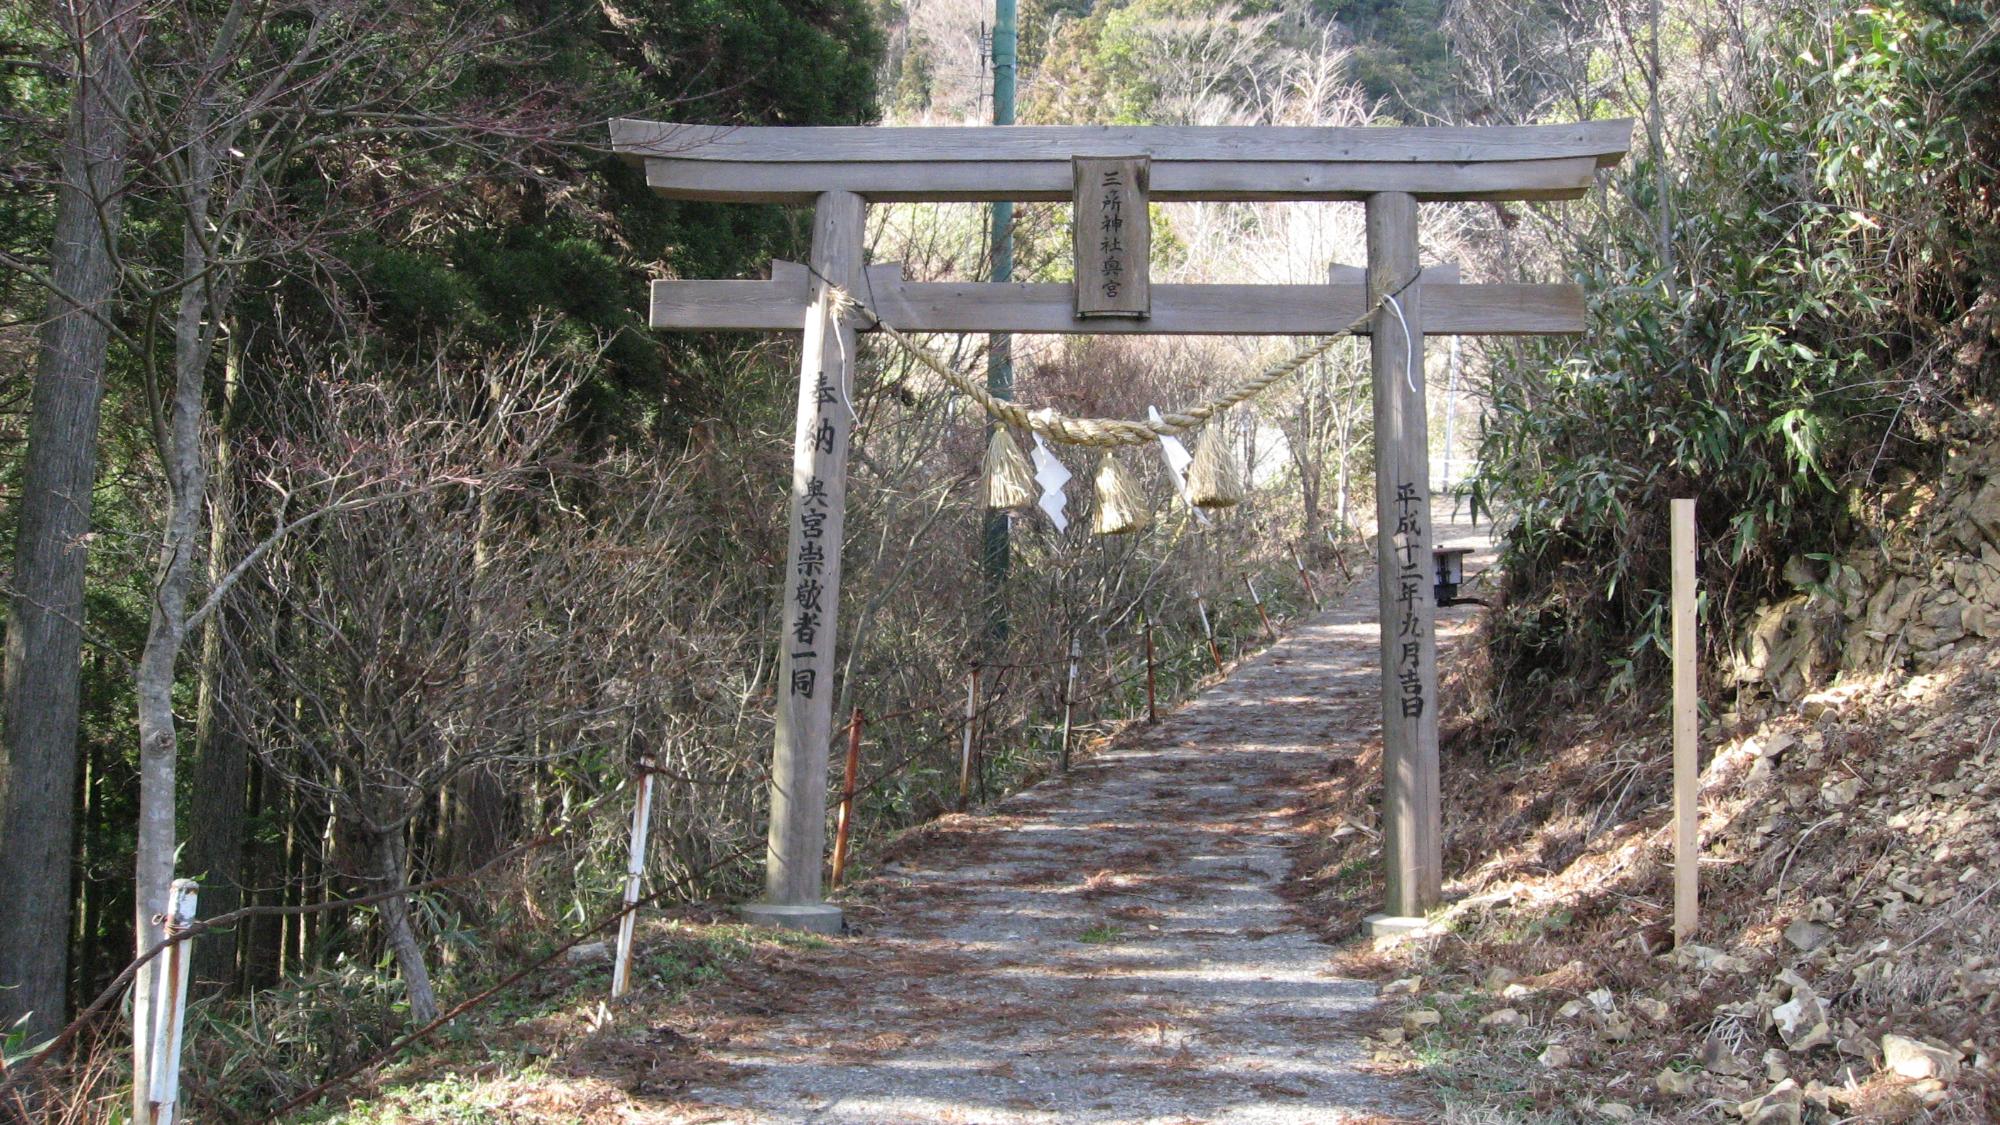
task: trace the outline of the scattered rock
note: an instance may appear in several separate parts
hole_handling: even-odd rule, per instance
[[[1863,783],[1859,777],[1849,777],[1842,780],[1821,785],[1820,800],[1830,807],[1839,808],[1851,804],[1859,794]]]
[[[1885,1034],[1881,1039],[1884,1069],[1905,1078],[1916,1079],[1938,1079],[1948,1083],[1959,1076],[1960,1062],[1957,1052],[1895,1034]]]
[[[1403,1027],[1411,1035],[1417,1034],[1425,1028],[1437,1025],[1441,1022],[1441,1014],[1433,1009],[1413,1009],[1402,1014]]]
[[[1616,1003],[1613,995],[1608,989],[1600,988],[1586,994],[1584,998],[1589,1004],[1599,1012],[1608,1015],[1616,1009]]]
[[[1780,1039],[1793,1051],[1804,1052],[1823,1044],[1832,1043],[1834,1036],[1828,1024],[1825,1008],[1817,995],[1796,976],[1787,972],[1791,985],[1791,999],[1771,1009],[1770,1016],[1777,1029]]]
[[[1859,1035],[1850,1035],[1840,1038],[1836,1043],[1837,1049],[1844,1055],[1864,1060],[1871,1068],[1879,1067],[1882,1055],[1880,1048],[1875,1040]]]
[[[608,943],[600,941],[581,944],[573,947],[565,952],[564,957],[565,961],[571,964],[607,960],[611,957]]]
[[[1694,1087],[1693,1077],[1689,1073],[1666,1068],[1655,1077],[1654,1087],[1663,1095],[1676,1097],[1690,1094]]]
[[[1525,1025],[1526,1020],[1522,1013],[1512,1007],[1495,1010],[1488,1014],[1479,1021],[1482,1026],[1501,1027],[1517,1027]]]
[[[1482,987],[1489,992],[1500,992],[1509,985],[1520,979],[1520,974],[1506,967],[1496,966],[1488,971],[1483,980]]]
[[[1833,931],[1828,927],[1812,921],[1801,919],[1792,922],[1785,930],[1783,936],[1787,942],[1802,953],[1811,953],[1826,945],[1833,938]]]
[[[1380,996],[1389,997],[1403,995],[1416,995],[1421,989],[1422,976],[1414,976],[1390,981],[1381,987]]]
[[[1750,964],[1742,958],[1712,947],[1690,943],[1676,949],[1674,955],[1676,962],[1705,971],[1728,973],[1742,973],[1750,970]]]
[[[1770,736],[1758,745],[1757,753],[1760,758],[1768,760],[1777,760],[1786,752],[1798,744],[1798,738],[1788,733],[1781,732]]]
[[[1800,1125],[1804,1099],[1803,1091],[1795,1081],[1786,1078],[1765,1094],[1736,1106],[1736,1114],[1751,1125]]]
[[[1596,1104],[1595,1109],[1598,1114],[1606,1120],[1623,1122],[1636,1120],[1637,1116],[1636,1111],[1630,1106],[1617,1102],[1605,1102]]]
[[[1547,1047],[1538,1057],[1539,1064],[1547,1069],[1559,1069],[1569,1066],[1574,1060],[1573,1053],[1567,1048],[1558,1044]]]
[[[1765,1051],[1762,1058],[1765,1067],[1767,1080],[1778,1082],[1790,1077],[1791,1059],[1784,1051],[1773,1048]]]
[[[1637,998],[1632,1003],[1633,1008],[1646,1020],[1657,1025],[1665,1025],[1670,1018],[1671,1008],[1666,1002],[1652,998]]]
[[[1709,1038],[1700,1050],[1700,1060],[1705,1069],[1712,1073],[1727,1076],[1739,1076],[1745,1073],[1745,1067],[1732,1049],[1719,1038]]]

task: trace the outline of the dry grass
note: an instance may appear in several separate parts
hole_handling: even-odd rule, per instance
[[[1656,1121],[1707,1121],[1774,1086],[1766,1055],[1810,1093],[1807,1119],[2000,1121],[2000,891],[2000,824],[1987,793],[2000,779],[2000,651],[1967,651],[1938,675],[1864,685],[1704,735],[1715,756],[1704,771],[1703,944],[1743,960],[1742,972],[1699,971],[1664,956],[1671,896],[1667,823],[1669,760],[1664,734],[1652,717],[1619,712],[1551,720],[1536,753],[1490,761],[1480,727],[1464,722],[1447,731],[1445,775],[1447,898],[1440,935],[1386,950],[1351,941],[1342,968],[1375,979],[1421,975],[1421,991],[1401,1006],[1439,1011],[1441,1022],[1390,1049],[1438,1088],[1453,1123],[1603,1120],[1590,1106],[1615,1100]],[[1292,891],[1333,938],[1349,937],[1382,896],[1372,798],[1380,748],[1373,745],[1314,785]],[[1961,1051],[1964,1074],[1940,1091],[1881,1074],[1862,1049],[1890,1031]],[[1766,1014],[1789,993],[1775,982],[1780,970],[1795,971],[1824,1003],[1838,1044],[1788,1051]],[[1826,924],[1833,940],[1814,954],[1794,948],[1783,935],[1799,919]],[[1669,1066],[1697,1075],[1692,1096],[1661,1095],[1652,1079]],[[1477,670],[1455,659],[1447,691],[1463,701]],[[1481,1017],[1505,1006],[1524,1014],[1524,1028],[1482,1027]],[[1573,1053],[1568,1067],[1544,1068],[1534,1059],[1552,1043]],[[1601,988],[1616,1015],[1566,1006]],[[1665,1005],[1659,1021],[1638,1015],[1640,1001]],[[1786,746],[1760,766],[1760,747]]]

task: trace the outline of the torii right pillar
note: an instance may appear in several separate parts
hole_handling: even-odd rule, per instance
[[[1366,197],[1367,279],[1369,302],[1378,306],[1371,325],[1376,460],[1384,801],[1382,805],[1386,901],[1384,913],[1369,917],[1367,927],[1375,935],[1421,929],[1426,914],[1440,904],[1442,875],[1441,816],[1434,597],[1427,419],[1425,397],[1422,283],[1418,273],[1418,210],[1414,195],[1391,192]]]

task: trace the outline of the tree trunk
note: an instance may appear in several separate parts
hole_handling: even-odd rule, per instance
[[[31,1034],[50,1034],[63,1023],[67,977],[81,645],[87,553],[108,328],[117,278],[115,252],[129,139],[124,115],[133,91],[131,64],[139,26],[140,6],[90,0],[75,6],[87,74],[79,82],[62,153],[49,277],[53,289],[39,339],[14,555],[14,597],[6,633],[0,724],[0,880],[10,899],[0,943],[0,1027],[28,1014]]]
[[[195,725],[195,781],[190,790],[188,870],[203,883],[201,902],[205,915],[233,912],[242,904],[246,788],[248,783],[248,746],[218,696],[240,691],[241,664],[224,656],[223,632],[229,615],[218,609],[203,627]],[[233,525],[234,504],[230,434],[240,378],[241,350],[233,334],[226,347],[222,412],[215,444],[216,456],[213,476],[218,493],[211,518],[207,571],[211,588],[222,578]],[[191,974],[194,985],[202,992],[220,991],[238,983],[237,961],[238,935],[234,930],[206,934],[195,941]]]
[[[484,762],[465,771],[452,784],[443,803],[449,814],[440,818],[446,846],[439,853],[448,872],[461,873],[476,868],[503,849],[508,827],[508,794],[499,766]],[[498,496],[493,489],[483,489],[478,492],[474,548],[473,577],[476,589],[483,590],[493,563],[492,537],[496,534]],[[476,641],[467,647],[469,677],[487,675],[478,660],[490,647],[483,642],[490,634],[484,610],[475,610],[474,625]],[[486,389],[489,405],[500,410],[505,391],[494,372],[489,372]]]
[[[173,691],[179,657],[185,641],[207,478],[207,452],[204,446],[205,376],[214,341],[213,313],[222,303],[222,281],[211,273],[212,258],[205,245],[216,165],[204,113],[194,113],[188,131],[181,291],[174,328],[173,395],[159,452],[168,492],[147,633],[135,676],[139,745],[139,814],[135,851],[135,940],[141,954],[160,941],[176,853],[176,779],[178,746]],[[150,1073],[155,980],[160,962],[156,958],[135,974],[133,996],[134,1074]],[[149,1110],[146,1083],[134,1083],[134,1120],[146,1121]]]
[[[409,1000],[412,1021],[420,1026],[437,1018],[438,1010],[423,951],[412,924],[407,897],[397,896],[383,900],[379,907],[387,941],[402,974]],[[406,882],[405,849],[401,828],[375,834],[376,877],[383,892],[401,886]]]

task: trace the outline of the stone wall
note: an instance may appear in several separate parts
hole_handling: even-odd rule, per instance
[[[1793,558],[1785,575],[1802,593],[1757,611],[1734,645],[1733,674],[1741,696],[1793,702],[1845,672],[1870,675],[1902,670],[1928,671],[1969,641],[2000,636],[2000,442],[1991,442],[1953,456],[1938,481],[1907,480],[1859,503],[1880,544],[1852,551],[1835,567],[1823,559]]]

